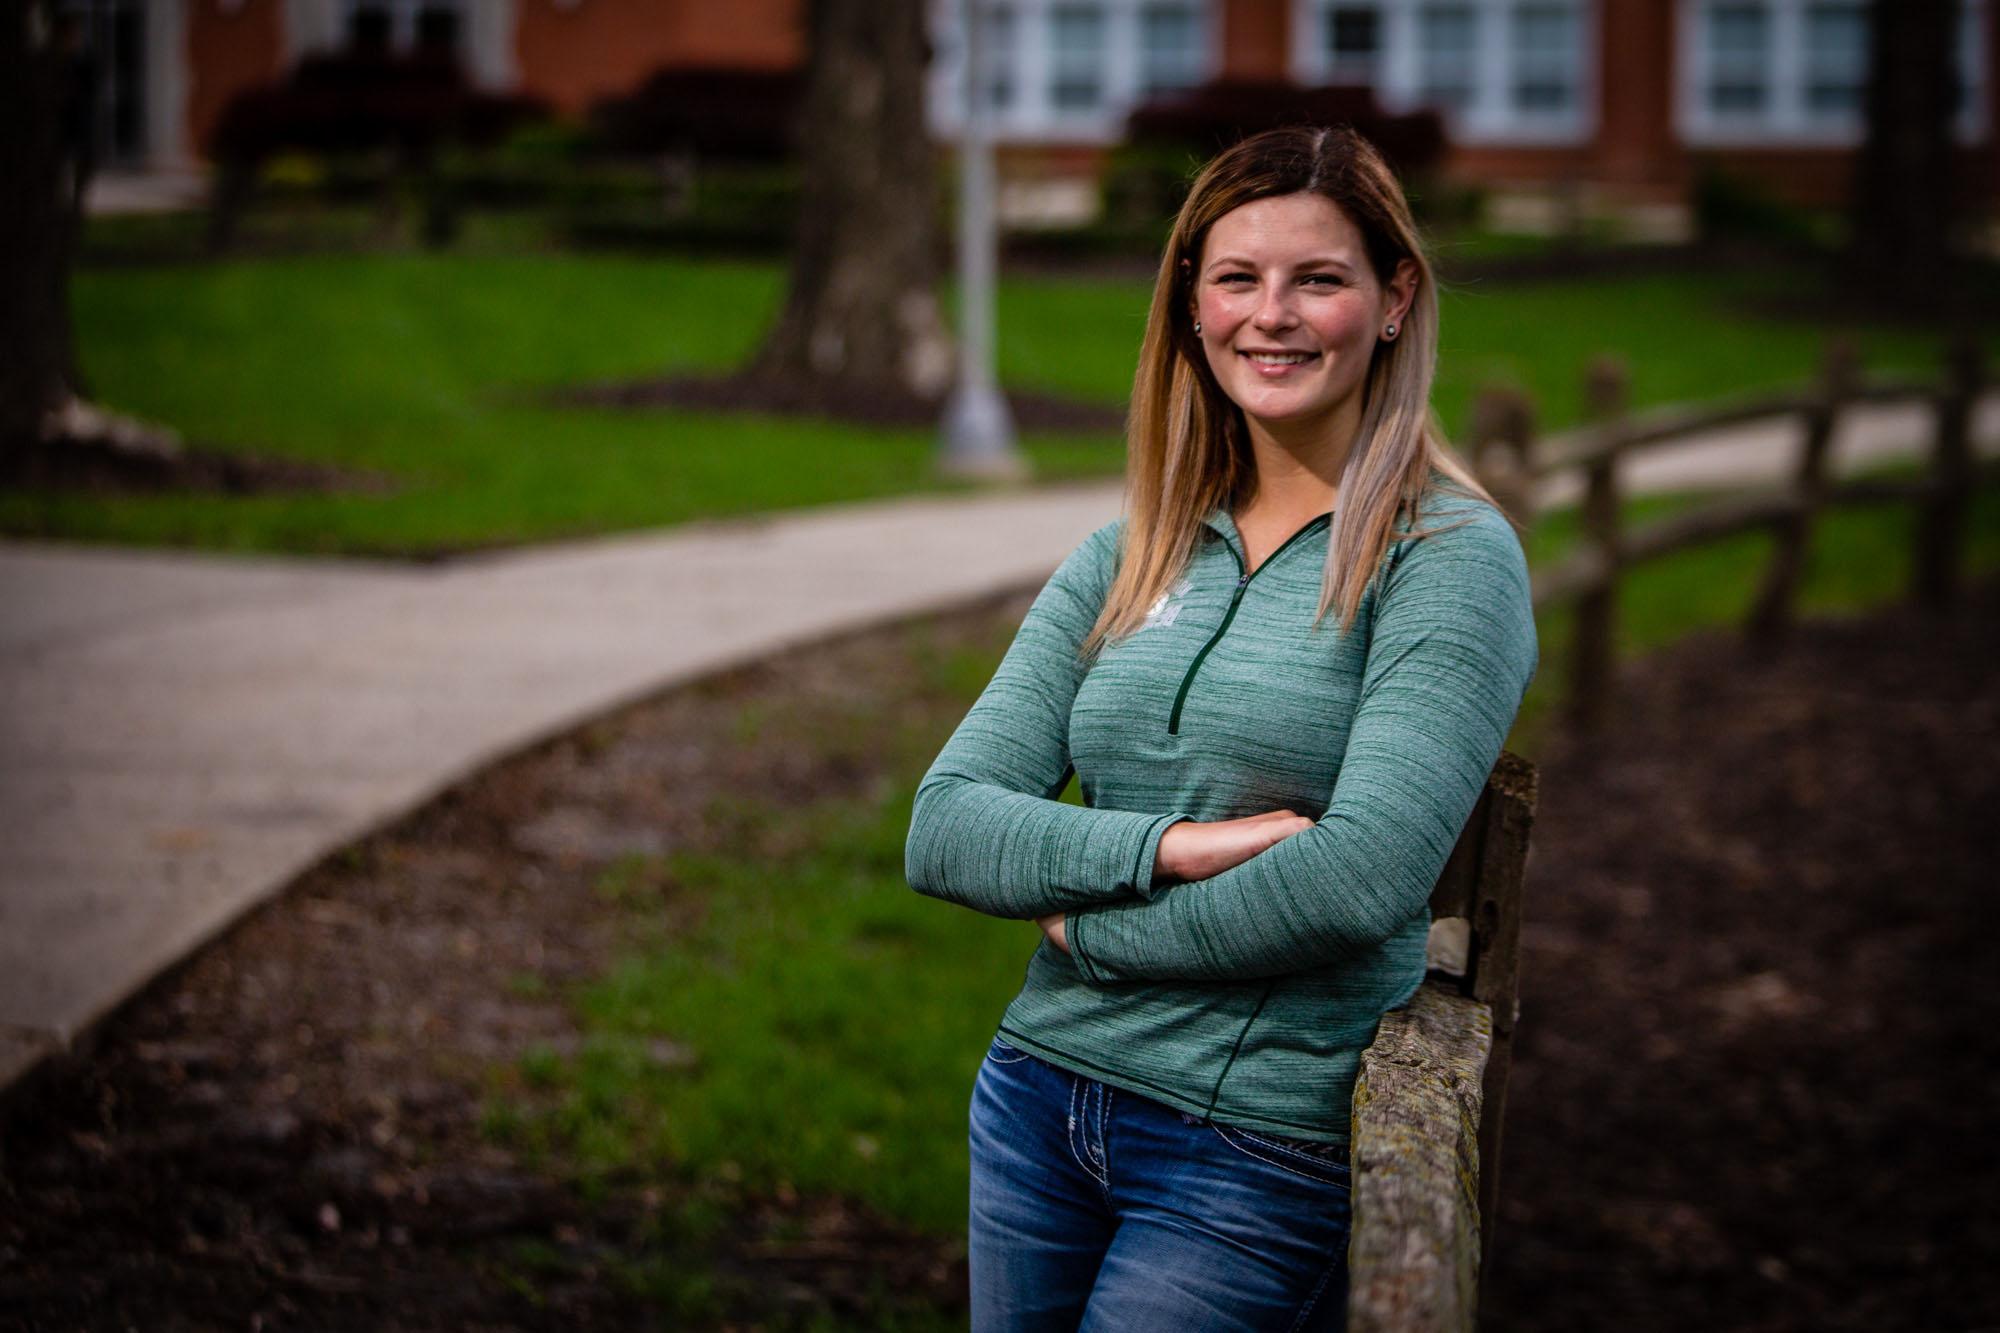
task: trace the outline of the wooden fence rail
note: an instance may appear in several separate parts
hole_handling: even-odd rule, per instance
[[[1968,497],[1980,474],[1994,469],[1975,464],[1969,431],[1983,379],[1979,344],[1966,336],[1954,341],[1940,382],[1863,376],[1850,344],[1831,344],[1812,392],[1773,394],[1711,406],[1634,414],[1627,409],[1627,379],[1619,363],[1603,358],[1589,371],[1586,426],[1561,445],[1538,450],[1533,436],[1532,409],[1512,391],[1486,391],[1476,409],[1468,451],[1483,481],[1523,526],[1533,520],[1533,483],[1560,472],[1581,472],[1584,482],[1577,550],[1533,575],[1536,608],[1573,602],[1576,613],[1567,701],[1572,721],[1588,729],[1605,719],[1612,693],[1619,584],[1633,566],[1748,531],[1768,530],[1775,540],[1745,628],[1754,646],[1768,650],[1782,640],[1792,620],[1815,524],[1831,508],[1909,502],[1919,509],[1913,556],[1913,595],[1926,606],[1946,609],[1957,597]],[[1712,431],[1788,419],[1799,424],[1799,445],[1790,482],[1779,488],[1724,496],[1664,518],[1630,525],[1621,517],[1620,463],[1643,450],[1670,446]],[[1844,413],[1856,404],[1928,401],[1934,424],[1926,471],[1920,477],[1832,480],[1829,469],[1831,445]]]
[[[1581,544],[1567,560],[1534,574],[1535,606],[1574,601],[1578,612],[1569,697],[1574,718],[1588,726],[1602,718],[1610,703],[1619,580],[1634,565],[1746,531],[1769,530],[1775,539],[1745,627],[1755,645],[1775,645],[1791,622],[1816,519],[1833,506],[1913,502],[1918,508],[1913,590],[1927,605],[1946,606],[1957,593],[1966,504],[1975,474],[1969,428],[1982,378],[1977,348],[1968,341],[1955,345],[1940,384],[1865,378],[1849,345],[1830,346],[1816,390],[1642,416],[1626,411],[1626,379],[1616,363],[1603,360],[1590,371],[1586,428],[1560,447],[1536,458],[1532,403],[1513,391],[1487,391],[1476,405],[1469,453],[1483,482],[1524,527],[1531,520],[1534,482],[1562,470],[1582,471]],[[1477,1325],[1479,1289],[1494,1244],[1500,1140],[1517,1004],[1518,939],[1536,789],[1533,765],[1504,753],[1431,896],[1430,975],[1407,1006],[1386,1015],[1362,1061],[1353,1101],[1353,1229],[1349,1252],[1348,1327],[1355,1333],[1470,1333]],[[1724,496],[1662,519],[1627,526],[1621,516],[1618,465],[1631,454],[1726,427],[1787,418],[1800,424],[1800,445],[1790,483],[1776,490]],[[1930,401],[1935,425],[1927,471],[1915,478],[1830,480],[1829,456],[1842,413],[1857,402]]]

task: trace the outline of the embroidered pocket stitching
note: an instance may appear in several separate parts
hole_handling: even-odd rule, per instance
[[[1347,1167],[1244,1135],[1215,1124],[1212,1129],[1228,1144],[1245,1155],[1307,1180],[1346,1189],[1351,1178]],[[1337,1174],[1331,1178],[1303,1170],[1291,1163],[1258,1150],[1268,1148],[1271,1153],[1282,1153],[1302,1163],[1311,1163]]]
[[[1030,1058],[1030,1054],[999,1039],[995,1038],[989,1049],[987,1059],[992,1063],[998,1065],[1010,1065]]]

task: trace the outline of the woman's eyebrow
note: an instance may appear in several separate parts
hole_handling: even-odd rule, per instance
[[[1293,266],[1297,270],[1324,268],[1338,268],[1352,272],[1356,270],[1354,264],[1338,255],[1328,254],[1306,258]],[[1204,272],[1212,272],[1218,268],[1231,267],[1256,269],[1258,265],[1252,260],[1245,257],[1224,255],[1210,262],[1204,267]]]

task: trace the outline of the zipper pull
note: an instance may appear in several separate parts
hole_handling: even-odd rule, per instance
[[[1240,575],[1236,585],[1239,590],[1246,586],[1249,581],[1251,576],[1247,573]]]

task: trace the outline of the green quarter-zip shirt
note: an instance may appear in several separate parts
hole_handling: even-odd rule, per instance
[[[1068,955],[1044,940],[1000,1026],[1008,1042],[1068,1069],[1223,1124],[1309,1139],[1346,1140],[1354,1073],[1383,1013],[1409,999],[1424,976],[1429,893],[1484,786],[1538,662],[1525,556],[1511,526],[1494,508],[1435,477],[1414,528],[1443,530],[1391,542],[1347,632],[1332,614],[1317,625],[1329,516],[1315,518],[1251,571],[1228,512],[1211,513],[1186,570],[1133,633],[1084,662],[1077,651],[1100,612],[1117,567],[1122,520],[1098,530],[1070,555],[1037,597],[996,673],[919,785],[905,856],[914,889],[1005,918],[1067,912]],[[1317,822],[1259,855],[1207,880],[1154,886],[1152,870],[1161,833],[1178,819],[1224,820],[1286,808]],[[1056,800],[1075,772],[1085,805]]]

